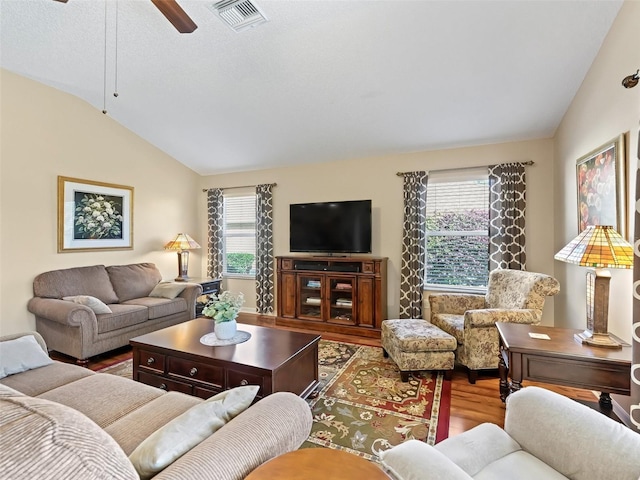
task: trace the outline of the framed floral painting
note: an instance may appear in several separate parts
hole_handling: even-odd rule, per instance
[[[624,238],[628,238],[627,231],[626,173],[625,150],[625,135],[622,134],[577,160],[577,196],[579,232],[583,231],[588,225],[609,225],[614,227]]]
[[[59,176],[58,181],[58,253],[77,251],[129,249],[133,249],[133,187],[112,184]]]

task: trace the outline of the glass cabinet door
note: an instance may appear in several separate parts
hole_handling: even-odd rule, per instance
[[[323,297],[322,293],[323,289],[322,280],[323,276],[307,275],[299,275],[298,278],[300,293],[298,307],[298,317],[312,320],[323,321],[322,309]]]
[[[334,277],[330,276],[328,279],[330,304],[329,322],[347,325],[355,325],[355,311],[356,297],[355,293],[356,287],[356,277],[343,276],[339,277]]]

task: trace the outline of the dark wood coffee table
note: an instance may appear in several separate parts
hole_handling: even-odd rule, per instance
[[[631,346],[626,346],[619,350],[594,347],[577,342],[573,336],[581,330],[498,322],[496,326],[500,339],[500,394],[503,402],[510,393],[520,389],[524,380],[528,380],[593,390],[601,392],[599,403],[602,409],[608,410],[612,408],[610,393],[630,395]],[[550,339],[532,338],[529,333],[545,335]],[[507,376],[511,377],[510,383]]]
[[[258,398],[263,397],[278,391],[289,391],[305,398],[318,386],[318,344],[321,336],[238,323],[238,330],[249,332],[252,338],[242,343],[229,346],[208,346],[200,343],[200,337],[214,331],[214,320],[202,317],[131,339],[133,350],[133,380],[171,391],[178,391],[203,398],[207,398],[224,390],[243,385],[259,385]]]

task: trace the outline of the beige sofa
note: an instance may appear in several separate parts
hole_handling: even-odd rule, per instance
[[[486,423],[432,446],[422,442],[410,440],[381,453],[382,463],[395,480],[503,480],[606,480],[638,480],[640,476],[640,435],[600,413],[573,400],[545,389],[531,386],[514,393],[507,398],[504,430],[493,424]]]
[[[35,315],[37,331],[44,337],[49,349],[75,357],[81,365],[90,357],[128,344],[131,338],[195,318],[196,298],[202,294],[202,285],[186,283],[177,286],[177,290],[185,287],[174,299],[170,288],[158,293],[165,296],[148,296],[154,293],[162,279],[161,274],[153,263],[139,263],[137,264],[108,266],[98,265],[50,271],[38,275],[33,282],[34,297],[28,302],[28,310]],[[97,313],[89,306],[62,299],[79,296],[93,297],[107,306],[111,313]]]
[[[201,399],[176,392],[168,392],[115,375],[96,373],[76,365],[54,362],[48,365],[7,376],[0,380],[0,469],[2,479],[13,480],[44,478],[51,480],[64,479],[135,479],[139,476],[128,457],[147,437],[173,419],[203,403]],[[196,479],[241,480],[262,463],[278,455],[297,449],[308,436],[311,428],[312,418],[308,403],[292,393],[279,392],[258,401],[153,477],[158,480],[176,479],[183,480]],[[36,332],[28,332],[23,334],[1,337],[1,342],[33,334],[44,351],[47,346]]]

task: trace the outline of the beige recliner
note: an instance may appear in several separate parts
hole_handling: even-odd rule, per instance
[[[436,293],[429,296],[431,315],[431,323],[457,339],[456,361],[469,369],[469,383],[475,383],[478,370],[498,368],[499,342],[498,333],[495,327],[495,322],[508,322],[528,324],[540,324],[545,298],[557,294],[560,289],[559,282],[554,278],[545,274],[517,270],[499,269],[490,273],[486,295]]]

